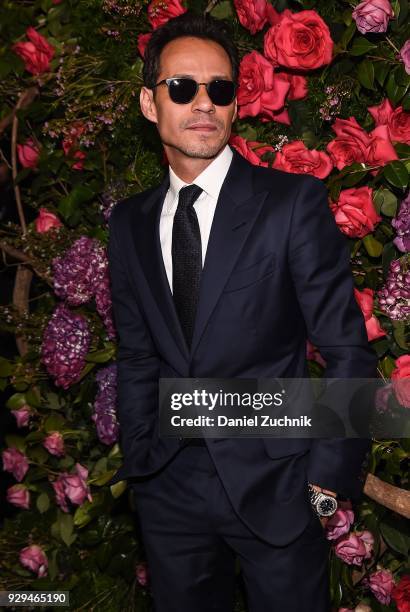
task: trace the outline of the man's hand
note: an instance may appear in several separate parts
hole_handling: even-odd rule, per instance
[[[325,489],[324,489],[318,485],[315,485],[311,484],[311,487],[316,491],[336,497],[337,493],[333,491]],[[331,517],[319,517],[323,528],[325,528],[328,521]]]

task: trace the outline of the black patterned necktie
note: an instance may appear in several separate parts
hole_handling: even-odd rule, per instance
[[[172,236],[173,296],[174,301],[188,347],[191,346],[193,331],[198,300],[202,268],[202,255],[200,230],[196,213],[193,204],[203,190],[193,183],[180,189],[179,194],[178,206],[174,218]]]

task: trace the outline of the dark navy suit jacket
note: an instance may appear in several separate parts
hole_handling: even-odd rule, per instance
[[[168,172],[159,186],[131,197],[116,206],[110,218],[109,256],[114,314],[119,338],[118,361],[118,407],[123,465],[111,480],[110,485],[123,479],[154,474],[179,451],[181,443],[177,438],[160,438],[158,434],[158,382],[160,377],[247,378],[307,378],[306,338],[318,347],[327,364],[326,378],[376,377],[377,357],[368,342],[363,316],[355,300],[347,240],[338,229],[328,205],[326,187],[314,177],[254,166],[233,149],[233,158],[221,189],[211,229],[201,281],[199,302],[191,349],[187,347],[174,305],[162,257],[159,233],[160,212],[169,184]],[[206,441],[229,498],[244,522],[259,536],[278,545],[286,544],[299,535],[311,518],[307,481],[352,498],[359,498],[363,489],[365,465],[371,442],[363,439],[339,439],[217,438]]]

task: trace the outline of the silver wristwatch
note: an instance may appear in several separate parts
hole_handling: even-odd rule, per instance
[[[317,491],[309,484],[308,486],[309,490],[310,498],[311,503],[314,510],[319,517],[323,516],[328,517],[332,516],[336,511],[338,507],[338,503],[336,498],[330,495]]]

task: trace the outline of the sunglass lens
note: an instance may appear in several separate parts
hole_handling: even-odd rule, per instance
[[[235,94],[235,86],[233,82],[226,80],[215,80],[210,83],[208,89],[210,98],[215,105],[223,106],[228,105],[233,101]]]
[[[174,79],[170,82],[169,87],[169,93],[172,100],[176,103],[187,103],[193,99],[195,95],[197,88],[196,82],[192,79],[182,78],[180,79]]]

